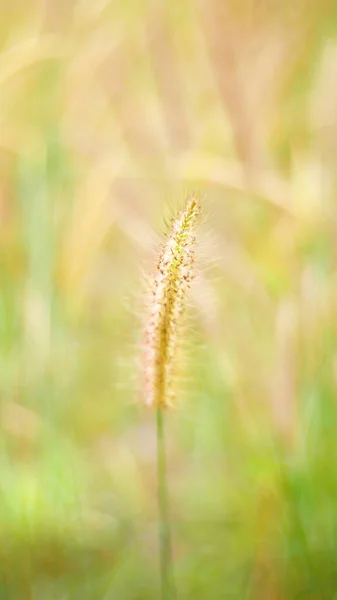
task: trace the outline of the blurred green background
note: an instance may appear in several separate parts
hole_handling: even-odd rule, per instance
[[[163,229],[163,218],[194,189],[202,193],[205,221],[199,233],[198,272],[192,291],[186,372],[177,409],[166,416],[176,583],[180,600],[332,600],[337,598],[337,351],[336,346],[337,260],[337,6],[335,0],[143,0],[58,0],[2,0],[0,27],[0,395],[1,432],[0,525],[0,600],[149,600],[159,598],[154,413],[137,404],[144,272],[152,271],[156,258],[156,233]]]

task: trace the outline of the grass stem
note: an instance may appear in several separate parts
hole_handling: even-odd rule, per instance
[[[156,409],[157,452],[157,471],[158,493],[159,529],[160,561],[161,596],[163,600],[175,600],[176,594],[173,569],[172,550],[168,492],[167,479],[167,469],[165,439],[164,424],[164,411],[163,407],[160,403]]]

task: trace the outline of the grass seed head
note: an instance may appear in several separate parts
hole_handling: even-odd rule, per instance
[[[171,225],[161,249],[155,273],[151,281],[148,319],[145,330],[145,381],[143,393],[145,404],[149,406],[158,406],[169,407],[173,405],[175,397],[174,383],[177,366],[177,353],[180,338],[183,314],[187,292],[193,278],[195,233],[201,208],[196,196],[192,196],[186,202],[185,206],[172,220]]]

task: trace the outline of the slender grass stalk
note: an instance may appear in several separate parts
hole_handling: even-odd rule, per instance
[[[144,400],[145,404],[156,408],[157,460],[160,561],[162,600],[174,600],[176,596],[173,568],[167,473],[164,420],[165,409],[172,407],[175,397],[174,383],[178,364],[177,356],[181,335],[182,316],[185,304],[186,294],[193,277],[194,252],[195,238],[194,233],[200,211],[198,200],[193,196],[187,200],[185,206],[172,221],[171,226],[160,253],[155,276],[152,280],[148,323],[146,327],[145,348],[145,373]]]
[[[173,568],[171,533],[169,509],[169,502],[167,480],[167,467],[165,441],[164,418],[163,406],[158,405],[156,409],[157,445],[157,471],[158,493],[159,525],[160,563],[161,592],[163,600],[174,600],[176,596]]]

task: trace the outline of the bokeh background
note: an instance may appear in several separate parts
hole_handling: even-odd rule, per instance
[[[335,0],[124,0],[12,0],[1,2],[0,24],[0,395],[1,430],[0,527],[0,600],[147,600],[159,598],[154,413],[137,403],[144,275],[155,266],[158,233],[163,230],[163,219],[194,189],[202,196],[205,219],[199,232],[198,275],[191,290],[186,369],[177,408],[166,416],[175,573],[179,599],[332,600],[337,597],[337,352],[336,348],[337,260],[337,6]]]

